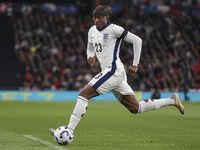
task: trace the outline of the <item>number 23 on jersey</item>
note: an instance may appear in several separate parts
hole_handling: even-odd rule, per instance
[[[102,47],[101,43],[95,43],[95,49],[96,53],[101,52],[102,52]]]

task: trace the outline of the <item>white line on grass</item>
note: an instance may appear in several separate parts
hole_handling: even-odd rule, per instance
[[[24,135],[24,137],[26,137],[35,141],[39,141],[39,142],[48,146],[54,148],[58,150],[69,150],[62,147],[56,145],[46,141],[38,138],[36,137],[31,136],[33,135]]]

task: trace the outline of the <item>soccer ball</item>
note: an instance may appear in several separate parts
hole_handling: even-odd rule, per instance
[[[73,131],[71,130],[66,126],[62,126],[56,129],[54,134],[54,138],[57,143],[61,145],[66,145],[72,142],[72,141],[74,137]]]

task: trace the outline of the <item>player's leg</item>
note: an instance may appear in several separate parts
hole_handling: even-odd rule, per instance
[[[121,75],[123,75],[123,81],[117,86],[112,90],[112,92],[115,96],[119,102],[121,102],[131,113],[135,113],[134,114],[138,112],[139,108],[139,104],[135,97],[134,91],[132,89],[129,85],[128,86],[126,74],[125,69]]]
[[[112,91],[116,98],[132,113],[139,113],[151,110],[157,109],[164,106],[172,105],[177,107],[182,114],[184,114],[184,107],[181,102],[179,98],[178,94],[174,93],[171,97],[162,99],[146,99],[140,102],[138,102],[133,91],[127,82],[126,76],[124,75],[125,77],[123,81],[120,85],[115,87]]]
[[[146,99],[138,103],[135,96],[133,95],[123,95],[121,101],[122,104],[132,113],[139,113],[143,112],[157,109],[164,106],[176,106],[183,115],[184,113],[184,107],[181,102],[177,93],[174,93],[171,97],[162,99]]]
[[[86,112],[88,105],[88,100],[93,97],[95,97],[99,95],[100,94],[96,92],[96,91],[92,86],[88,84],[79,94],[76,105],[70,118],[68,126],[69,128],[74,130],[78,123],[82,117]]]
[[[88,84],[79,94],[75,107],[72,114],[71,115],[68,126],[70,129],[74,130],[77,125],[82,117],[86,112],[88,104],[88,100],[91,98],[99,95],[100,94],[96,92],[96,91],[92,86]],[[55,130],[51,128],[49,130],[50,134],[54,135]]]
[[[138,113],[139,108],[139,104],[137,100],[136,99],[135,95],[122,95],[121,103],[132,113],[134,114]]]
[[[138,113],[139,108],[139,104],[138,101],[137,101],[133,91],[127,83],[125,87],[125,84],[121,84],[121,85],[112,90],[112,92],[120,103],[122,103],[130,112],[134,114]]]
[[[88,84],[85,89],[82,90],[79,94],[76,105],[72,114],[69,122],[68,127],[74,130],[81,118],[86,112],[88,104],[88,100],[101,94],[101,95],[105,93],[111,89],[112,87],[112,82],[110,81],[115,81],[116,85],[117,83],[114,78],[116,77],[111,73],[109,68],[108,68],[106,69],[95,76]]]

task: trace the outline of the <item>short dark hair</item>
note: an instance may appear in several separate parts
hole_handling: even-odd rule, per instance
[[[94,12],[95,12],[100,9],[106,12],[107,15],[105,15],[110,17],[114,14],[113,10],[108,8],[107,6],[103,5],[99,5],[94,9],[93,14],[94,16]],[[105,16],[104,14],[103,16]]]

